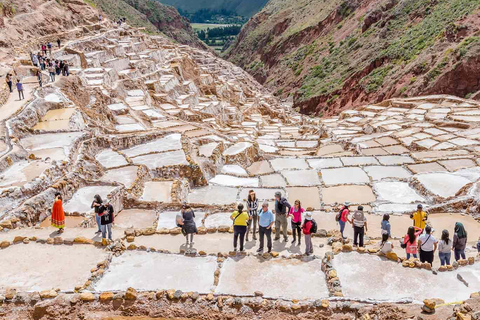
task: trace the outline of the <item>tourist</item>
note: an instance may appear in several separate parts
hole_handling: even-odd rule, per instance
[[[465,229],[463,224],[459,222],[456,222],[454,230],[453,244],[453,248],[455,257],[456,262],[457,261],[461,259],[466,259],[465,250],[467,242],[467,233]]]
[[[237,251],[237,244],[239,236],[240,238],[240,251],[243,252],[244,250],[244,244],[245,234],[247,230],[247,226],[248,222],[251,218],[247,212],[243,211],[244,207],[241,203],[237,207],[237,211],[234,211],[231,216],[231,220],[233,221],[234,231],[234,251]]]
[[[417,237],[421,234],[423,230],[417,227],[411,226],[408,230],[407,234],[404,237],[402,248],[406,248],[406,256],[407,260],[411,258],[410,257],[412,254],[414,258],[418,258],[417,255]]]
[[[57,76],[61,74],[61,69],[62,71],[63,66],[61,62],[57,60],[55,60],[55,71]]]
[[[423,211],[423,207],[421,203],[417,206],[417,210],[416,212],[411,214],[410,217],[413,221],[414,219],[414,227],[417,227],[423,230],[425,227],[425,222],[428,218],[428,214],[427,213]]]
[[[446,265],[450,265],[451,254],[452,248],[452,241],[449,237],[449,231],[447,230],[443,230],[442,233],[441,239],[438,246],[439,252],[439,258],[442,266]]]
[[[49,52],[49,56],[52,57],[52,45],[50,41],[49,43],[48,41],[47,46]]]
[[[390,236],[389,235],[386,231],[382,231],[382,240],[380,246],[380,253],[384,255],[385,255],[388,253],[393,251],[393,244],[389,239]]]
[[[17,82],[16,86],[19,96],[19,100],[21,100],[25,99],[24,95],[24,91],[23,84],[20,79],[17,79]]]
[[[363,206],[358,206],[358,208],[353,215],[351,220],[350,221],[354,228],[354,241],[353,245],[356,246],[364,247],[364,238],[365,232],[368,232],[367,220],[364,213],[363,208]]]
[[[94,199],[91,205],[91,208],[93,208],[95,213],[95,218],[97,225],[98,229],[97,229],[96,233],[100,233],[102,232],[101,223],[101,219],[99,215],[100,211],[100,207],[103,205],[103,201],[100,195],[96,194],[94,197]]]
[[[12,86],[13,88],[13,83],[11,74],[8,73],[5,80],[9,88],[10,93],[14,92],[13,91]]]
[[[45,70],[45,58],[43,56],[39,56],[39,61],[40,67],[42,71]]]
[[[193,237],[194,239],[194,234],[197,233],[197,229],[196,225],[195,220],[194,221],[195,216],[194,212],[188,204],[185,204],[182,209],[183,226],[184,234],[186,238],[186,245],[192,245],[194,244]],[[189,235],[190,237],[190,242],[189,239]]]
[[[382,219],[381,225],[382,235],[385,231],[387,233],[390,238],[391,236],[391,226],[389,222],[390,215],[388,214],[384,214],[383,217],[383,221]]]
[[[101,23],[103,18],[101,14],[99,14],[98,17],[98,22]]]
[[[37,67],[39,64],[38,56],[37,55],[33,53],[31,57],[32,57],[32,62],[33,66]]]
[[[62,47],[61,46],[61,41],[58,37],[57,42],[58,48]]]
[[[340,210],[336,216],[336,222],[337,220],[340,226],[340,231],[343,239],[347,239],[346,238],[344,235],[344,231],[346,223],[348,220],[349,222],[348,217],[350,213],[349,210],[350,202],[345,202],[343,207]]]
[[[276,241],[280,239],[280,229],[282,229],[284,240],[286,243],[288,240],[288,236],[287,229],[288,225],[287,216],[287,212],[290,212],[291,206],[286,199],[282,196],[281,192],[275,192],[275,229],[276,227],[275,234],[275,239]]]
[[[305,215],[305,220],[304,220],[302,228],[305,240],[305,244],[306,246],[305,251],[305,255],[309,256],[307,255],[313,254],[313,248],[311,236],[312,229],[313,225],[312,214],[311,212],[307,212]]]
[[[36,71],[36,75],[39,85],[40,89],[42,86],[42,75],[40,70],[38,68]]]
[[[301,245],[302,219],[302,214],[306,211],[301,207],[301,203],[300,200],[295,200],[294,206],[290,208],[289,215],[292,218],[291,223],[293,238],[292,244],[295,244],[296,240],[296,235],[298,235],[298,245]]]
[[[420,254],[420,261],[423,263],[427,262],[433,265],[434,253],[437,248],[437,241],[432,234],[432,228],[428,224],[425,228],[425,233],[421,234],[418,239],[418,250]]]
[[[47,53],[47,49],[45,44],[42,44],[41,46],[41,50],[44,54],[46,57]]]
[[[253,240],[257,240],[256,236],[258,219],[258,200],[257,198],[254,190],[250,190],[249,193],[247,200],[247,210],[251,220],[249,220],[249,221],[246,234],[246,241],[249,241],[249,233],[253,224],[252,236]]]
[[[54,63],[50,63],[48,69],[50,75],[51,81],[51,82],[55,82],[55,68],[53,64]]]
[[[259,236],[260,244],[259,248],[256,252],[262,252],[264,249],[264,235],[267,239],[267,246],[269,254],[272,248],[272,237],[271,239],[272,232],[272,228],[275,221],[273,213],[268,209],[268,204],[269,203],[265,202],[262,204],[262,208],[259,213]]]
[[[65,61],[64,60],[63,71],[63,76],[69,76],[69,66],[67,62]]]
[[[114,221],[114,209],[109,200],[107,198],[106,203],[106,204],[101,206],[99,210],[99,214],[101,222],[102,241],[105,245],[106,244],[107,234],[107,230],[108,232],[108,238],[111,242],[112,240],[112,224]]]
[[[54,203],[52,208],[51,221],[51,225],[56,228],[59,229],[57,233],[62,233],[64,232],[65,224],[65,216],[62,203],[62,197],[60,193],[55,193],[55,198]]]

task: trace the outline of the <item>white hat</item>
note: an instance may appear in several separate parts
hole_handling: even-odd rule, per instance
[[[312,220],[312,213],[310,212],[306,212],[305,217],[306,220]]]

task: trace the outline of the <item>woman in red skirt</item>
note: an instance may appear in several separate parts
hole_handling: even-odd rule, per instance
[[[56,193],[54,202],[52,210],[51,221],[51,225],[54,227],[59,229],[57,233],[63,233],[65,226],[65,216],[62,204],[62,197],[60,193]]]

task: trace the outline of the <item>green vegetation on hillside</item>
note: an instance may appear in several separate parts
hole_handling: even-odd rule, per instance
[[[183,13],[193,14],[203,9],[214,11],[218,11],[225,10],[229,12],[233,12],[240,16],[249,18],[250,17],[262,9],[269,0],[157,0],[165,4],[173,6],[178,9]]]

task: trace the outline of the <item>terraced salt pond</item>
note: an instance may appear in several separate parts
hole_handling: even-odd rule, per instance
[[[130,287],[134,287],[138,290],[151,290],[172,289],[181,290],[185,292],[194,291],[201,293],[209,293],[213,287],[214,279],[214,273],[217,266],[216,257],[209,256],[192,258],[181,255],[172,254],[150,253],[138,251],[127,251],[120,256],[113,258],[108,270],[95,286],[95,291],[106,291],[125,290]]]
[[[20,161],[15,163],[1,174],[0,175],[0,188],[13,187],[15,186],[20,187],[31,181],[42,174],[50,165],[49,163],[41,161],[27,162],[29,161]]]
[[[369,299],[383,301],[397,301],[407,299],[412,299],[417,302],[421,302],[425,297],[442,299],[448,302],[460,301],[469,298],[471,292],[478,291],[478,287],[473,286],[467,287],[457,279],[456,273],[464,274],[472,279],[473,284],[479,284],[480,270],[478,264],[462,268],[455,272],[446,272],[435,275],[429,270],[405,268],[400,264],[389,261],[383,261],[380,257],[353,252],[336,255],[332,262],[342,283],[342,290],[345,297],[357,299]]]
[[[64,204],[64,211],[67,213],[72,213],[76,212],[82,214],[92,212],[91,205],[96,194],[100,195],[102,199],[107,199],[107,195],[111,193],[116,187],[114,186],[89,186],[81,188],[75,192],[71,199]]]
[[[261,258],[250,256],[240,258],[228,258],[223,265],[218,285],[214,292],[221,294],[248,295],[253,295],[255,291],[261,290],[265,297],[277,298],[310,299],[316,299],[325,298],[329,296],[324,274],[321,270],[321,261],[317,259],[309,262],[304,262],[294,259],[290,260],[282,259],[277,259],[265,261]]]

